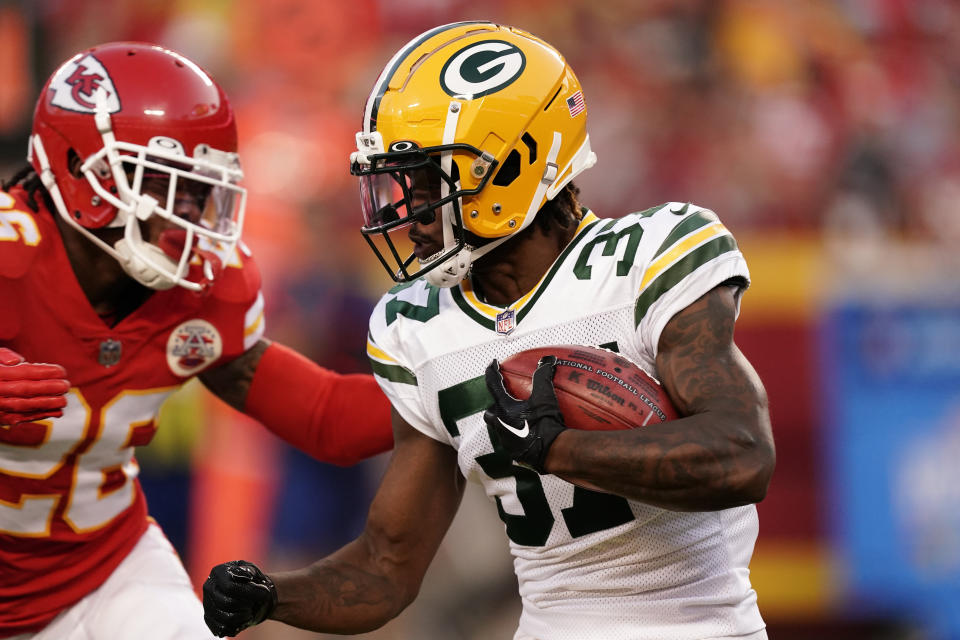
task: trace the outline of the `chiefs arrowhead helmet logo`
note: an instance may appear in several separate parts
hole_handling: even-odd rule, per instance
[[[85,68],[81,66],[77,66],[69,78],[67,78],[66,83],[72,86],[71,97],[79,104],[90,109],[94,109],[96,105],[85,98],[88,96],[92,97],[95,91],[100,88],[101,84],[105,78],[101,75],[97,73],[85,73]]]
[[[51,104],[72,111],[87,113],[93,113],[97,107],[98,101],[102,101],[109,113],[117,113],[120,109],[120,100],[111,77],[104,66],[93,55],[87,54],[73,59],[64,64],[56,73],[50,83],[50,89],[53,94]]]

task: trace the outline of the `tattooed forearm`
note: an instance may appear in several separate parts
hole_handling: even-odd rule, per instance
[[[301,570],[272,575],[278,589],[279,603],[272,617],[287,624],[310,630],[331,633],[360,633],[378,628],[397,615],[410,601],[393,582],[350,561],[330,558]]]
[[[548,470],[568,480],[674,510],[713,510],[762,500],[774,465],[774,451],[765,391],[755,371],[733,342],[733,327],[736,309],[733,294],[727,287],[718,287],[674,317],[662,332],[657,359],[658,376],[684,418],[635,430],[611,432],[566,431],[556,441],[548,459]]]
[[[356,539],[324,559],[302,570],[271,575],[277,586],[278,602],[273,617],[286,623],[310,630],[344,634],[365,632],[379,627],[399,614],[416,596],[425,574],[455,515],[463,493],[465,478],[459,473],[457,454],[453,448],[418,432],[394,412],[395,449],[376,495],[372,501],[363,533]]]
[[[251,348],[237,358],[216,368],[203,372],[199,377],[203,384],[212,392],[232,407],[242,411],[259,361],[269,344],[266,340],[261,340]]]

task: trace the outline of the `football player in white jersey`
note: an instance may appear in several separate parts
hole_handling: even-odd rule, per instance
[[[216,635],[231,635],[268,617],[318,632],[355,633],[380,627],[410,604],[460,502],[465,480],[480,482],[506,525],[523,607],[515,640],[766,638],[748,568],[758,530],[755,503],[764,498],[776,459],[766,396],[758,376],[733,341],[733,327],[750,275],[735,240],[713,212],[690,204],[670,203],[618,218],[602,219],[580,206],[572,179],[595,162],[586,130],[586,103],[577,79],[557,50],[529,33],[483,21],[440,26],[413,39],[388,62],[369,97],[350,170],[360,178],[366,237],[397,285],[383,297],[371,316],[368,349],[374,373],[392,403],[396,447],[360,538],[303,570],[268,575],[239,560],[214,567],[204,587],[205,619]],[[590,432],[563,423],[552,387],[555,359],[540,361],[530,400],[512,398],[505,392],[496,362],[526,349],[573,343],[611,348],[643,366],[660,380],[683,418],[634,430]]]

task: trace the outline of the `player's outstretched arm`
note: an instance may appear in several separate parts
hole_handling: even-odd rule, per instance
[[[199,375],[205,386],[230,405],[258,420],[274,433],[292,445],[322,461],[342,465],[350,465],[390,449],[393,441],[390,419],[390,404],[371,375],[361,374],[341,374],[319,366],[293,350],[277,343],[261,340],[240,357]]]
[[[230,578],[227,565],[216,566],[204,586],[204,611],[208,626],[218,635],[231,635],[266,616],[294,626],[320,632],[350,634],[376,629],[395,617],[415,598],[424,575],[459,506],[465,482],[458,469],[455,450],[416,431],[394,413],[396,446],[387,470],[371,506],[364,531],[358,538],[333,554],[303,569],[269,575],[277,597],[275,607],[260,587],[246,589],[248,577]]]
[[[546,459],[545,470],[569,481],[674,510],[714,510],[758,502],[764,498],[776,461],[766,393],[756,372],[733,341],[736,304],[733,287],[718,286],[673,317],[662,332],[656,361],[658,376],[683,418],[630,431],[582,431],[567,428],[557,437]]]

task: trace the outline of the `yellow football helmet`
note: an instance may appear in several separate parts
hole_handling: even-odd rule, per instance
[[[531,224],[539,209],[573,178],[596,162],[586,131],[586,108],[580,84],[560,53],[545,42],[522,30],[485,22],[462,22],[439,26],[416,37],[397,52],[382,71],[366,103],[363,130],[357,134],[357,151],[351,155],[351,173],[360,177],[365,238],[395,282],[408,282],[423,275],[436,286],[454,286],[467,276],[471,263]],[[415,221],[431,223],[437,214],[443,217],[444,249],[410,269],[416,255],[401,256],[393,239]]]

